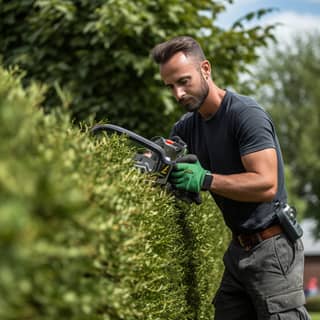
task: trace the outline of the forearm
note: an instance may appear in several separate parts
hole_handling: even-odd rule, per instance
[[[250,202],[262,202],[271,201],[275,196],[277,187],[274,181],[266,179],[263,175],[257,173],[251,172],[247,172],[243,173],[229,175],[213,174],[213,178],[210,190],[214,193],[225,197],[231,199],[239,201]]]

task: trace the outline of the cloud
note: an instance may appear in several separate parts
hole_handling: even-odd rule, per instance
[[[297,35],[303,36],[309,32],[320,31],[320,16],[318,15],[304,14],[300,14],[296,12],[287,11],[281,13],[272,15],[272,17],[266,18],[263,24],[267,24],[282,23],[276,29],[275,35],[279,41],[284,42],[288,42]]]
[[[236,2],[228,5],[233,6],[235,7],[238,6],[242,6],[250,4],[250,5],[254,4],[259,3],[259,0],[236,0],[238,1],[234,1]],[[318,0],[314,0],[316,1]]]

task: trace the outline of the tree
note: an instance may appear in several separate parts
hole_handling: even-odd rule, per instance
[[[291,170],[291,177],[295,177],[296,184],[291,186],[295,195],[303,199],[306,205],[306,215],[315,217],[318,221],[318,236],[320,236],[320,221],[319,216],[320,200],[320,143],[319,139],[320,133],[320,81],[319,77],[320,67],[320,34],[316,32],[303,36],[295,37],[294,43],[281,48],[277,48],[266,58],[265,62],[259,65],[257,75],[258,79],[263,81],[264,85],[260,90],[260,99],[272,115],[277,128],[285,160]]]
[[[169,37],[184,34],[193,36],[199,40],[208,56],[214,64],[214,74],[218,76],[217,82],[224,86],[228,85],[237,86],[238,73],[246,71],[247,65],[258,59],[255,49],[266,45],[268,39],[272,37],[273,26],[245,28],[243,21],[264,15],[271,10],[265,9],[249,14],[238,21],[228,30],[223,30],[214,24],[218,14],[224,11],[226,2],[232,4],[233,0],[218,1],[202,0],[183,1],[173,0],[60,0],[48,1],[44,0],[4,1],[0,0],[0,28],[1,32],[0,53],[5,66],[18,65],[27,72],[25,79],[39,81],[48,85],[47,108],[59,105],[61,96],[67,103],[76,119],[83,119],[95,113],[97,120],[106,119],[148,136],[167,133],[174,120],[178,111],[169,94],[165,89],[161,89],[157,68],[150,59],[149,52],[156,43],[167,40]]]

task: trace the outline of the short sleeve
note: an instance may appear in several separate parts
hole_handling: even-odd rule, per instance
[[[261,107],[257,106],[247,106],[242,108],[238,115],[236,123],[236,136],[239,146],[240,155],[243,156],[247,154],[259,151],[270,148],[276,148],[275,136],[274,127],[272,122],[270,118],[267,114]]]

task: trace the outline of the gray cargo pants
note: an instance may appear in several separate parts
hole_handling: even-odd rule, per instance
[[[305,320],[311,319],[304,307],[305,299],[303,288],[304,251],[303,245],[300,239],[293,244],[282,234],[281,234],[263,241],[248,251],[243,248],[233,239],[224,256],[225,271],[219,288],[213,301],[215,308],[215,320],[292,320],[296,319]]]

